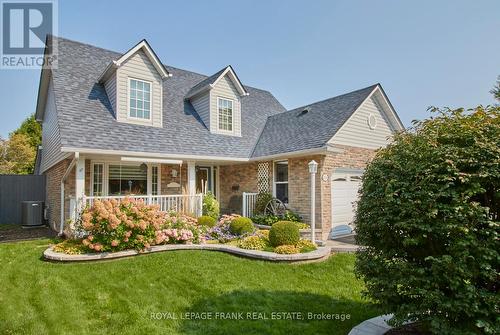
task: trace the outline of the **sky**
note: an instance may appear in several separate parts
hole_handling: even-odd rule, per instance
[[[495,103],[490,92],[500,74],[500,0],[400,1],[322,0],[296,1],[289,0],[203,1],[121,1],[59,0],[58,35],[67,38],[123,53],[145,37],[162,61],[168,65],[210,75],[231,63],[243,84],[271,91],[288,110],[380,82],[405,125],[409,126],[412,120],[428,118],[427,106],[470,107]],[[35,110],[40,70],[0,70],[0,137],[5,137]]]

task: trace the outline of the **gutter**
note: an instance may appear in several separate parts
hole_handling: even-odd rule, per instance
[[[272,155],[262,156],[253,157],[249,159],[250,162],[255,161],[273,160],[283,158],[312,155],[315,154],[325,154],[329,152],[341,153],[345,151],[342,149],[333,147],[329,145],[327,145],[317,148],[300,150],[291,152],[281,153]]]
[[[175,164],[179,160],[184,160],[207,161],[226,163],[244,163],[258,161],[270,160],[291,157],[305,156],[315,154],[338,153],[343,153],[344,149],[338,148],[328,144],[327,144],[317,148],[307,149],[270,155],[247,158],[241,157],[204,156],[200,155],[172,154],[140,152],[116,150],[102,149],[93,149],[74,147],[62,147],[60,151],[67,153],[73,153],[109,155],[120,156],[125,160],[142,161],[149,161],[152,159],[162,160],[160,159],[175,160]]]
[[[74,156],[70,164],[66,170],[61,180],[60,189],[61,198],[60,201],[61,201],[60,208],[60,221],[59,236],[62,236],[63,232],[64,224],[64,211],[65,189],[64,184],[71,171],[75,165],[79,158],[79,152],[75,152]]]

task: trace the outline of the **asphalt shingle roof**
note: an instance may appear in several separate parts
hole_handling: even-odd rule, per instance
[[[333,136],[354,112],[370,94],[378,84],[376,84],[362,89],[301,107],[282,113],[274,115],[269,117],[255,148],[252,157],[258,157],[323,147]]]
[[[203,123],[191,104],[185,100],[186,95],[213,82],[226,68],[209,77],[173,67],[165,66],[173,76],[163,81],[163,128],[117,122],[103,85],[98,83],[99,77],[112,60],[119,58],[121,54],[93,46],[58,37],[58,68],[52,70],[52,76],[58,116],[58,123],[61,140],[61,146],[91,149],[102,149],[151,153],[211,156],[221,156],[231,158],[242,158],[259,157],[321,147],[333,136],[378,84],[356,91],[288,111],[267,91],[245,86],[248,96],[243,96],[241,102],[242,126],[242,137],[237,137],[211,133]]]
[[[284,112],[285,108],[267,91],[245,86],[250,95],[241,98],[242,126],[242,137],[229,136],[211,133],[200,120],[192,105],[184,99],[188,90],[208,77],[196,73],[168,66],[165,67],[174,75],[163,82],[163,128],[130,124],[116,121],[103,85],[97,83],[100,75],[112,60],[120,57],[118,53],[58,37],[58,68],[53,70],[53,80],[62,147],[71,147],[131,151],[139,151],[151,153],[178,154],[212,156],[226,156],[230,158],[246,158],[250,157],[258,137],[269,115]]]

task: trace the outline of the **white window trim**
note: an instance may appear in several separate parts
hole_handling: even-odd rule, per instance
[[[136,166],[142,163],[127,162],[115,161],[97,161],[91,161],[90,186],[90,196],[94,196],[93,192],[94,172],[94,164],[103,164],[103,196],[109,196],[109,165]],[[145,163],[148,165],[147,178],[147,195],[152,197],[152,184],[151,179],[152,175],[152,171],[151,166],[158,166],[158,195],[161,195],[161,164],[153,164]]]
[[[107,179],[107,165],[105,162],[101,161],[93,161],[91,162],[90,171],[90,185],[89,190],[90,196],[94,196],[94,165],[99,165],[99,164],[103,166],[102,177],[102,196],[108,195],[107,190],[107,184],[108,186]]]
[[[148,195],[152,195],[152,168],[157,166],[158,170],[157,180],[158,190],[158,194],[156,195],[161,195],[161,165],[159,164],[148,164],[147,181],[147,191]]]
[[[153,88],[153,83],[150,81],[145,80],[132,77],[128,77],[127,90],[127,119],[137,122],[151,123],[152,121],[153,107],[153,94],[152,96]],[[144,83],[148,83],[150,86],[150,90],[149,94],[150,98],[149,100],[150,104],[149,118],[144,118],[134,117],[130,116],[130,98],[131,80],[139,81]]]
[[[222,96],[217,96],[217,115],[216,119],[217,125],[217,131],[222,134],[228,134],[232,135],[235,134],[235,100],[233,99]],[[232,105],[231,115],[232,123],[231,125],[232,129],[231,131],[226,130],[221,128],[220,125],[219,120],[219,114],[220,110],[219,108],[220,104],[220,100],[224,100],[231,101]]]
[[[279,184],[288,184],[289,186],[289,182],[288,178],[286,182],[280,182],[276,181],[276,167],[277,163],[284,162],[286,162],[289,169],[289,161],[287,160],[274,160],[272,163],[273,166],[272,167],[273,171],[272,175],[273,177],[272,194],[275,199],[276,197],[276,185]],[[288,176],[289,174],[289,170],[288,171]]]

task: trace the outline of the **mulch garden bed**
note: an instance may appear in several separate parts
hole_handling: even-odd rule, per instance
[[[0,227],[0,242],[9,242],[16,241],[29,240],[43,238],[52,238],[57,236],[57,233],[48,227],[46,226],[39,227],[33,228],[24,228],[20,225],[7,225],[9,226]]]

